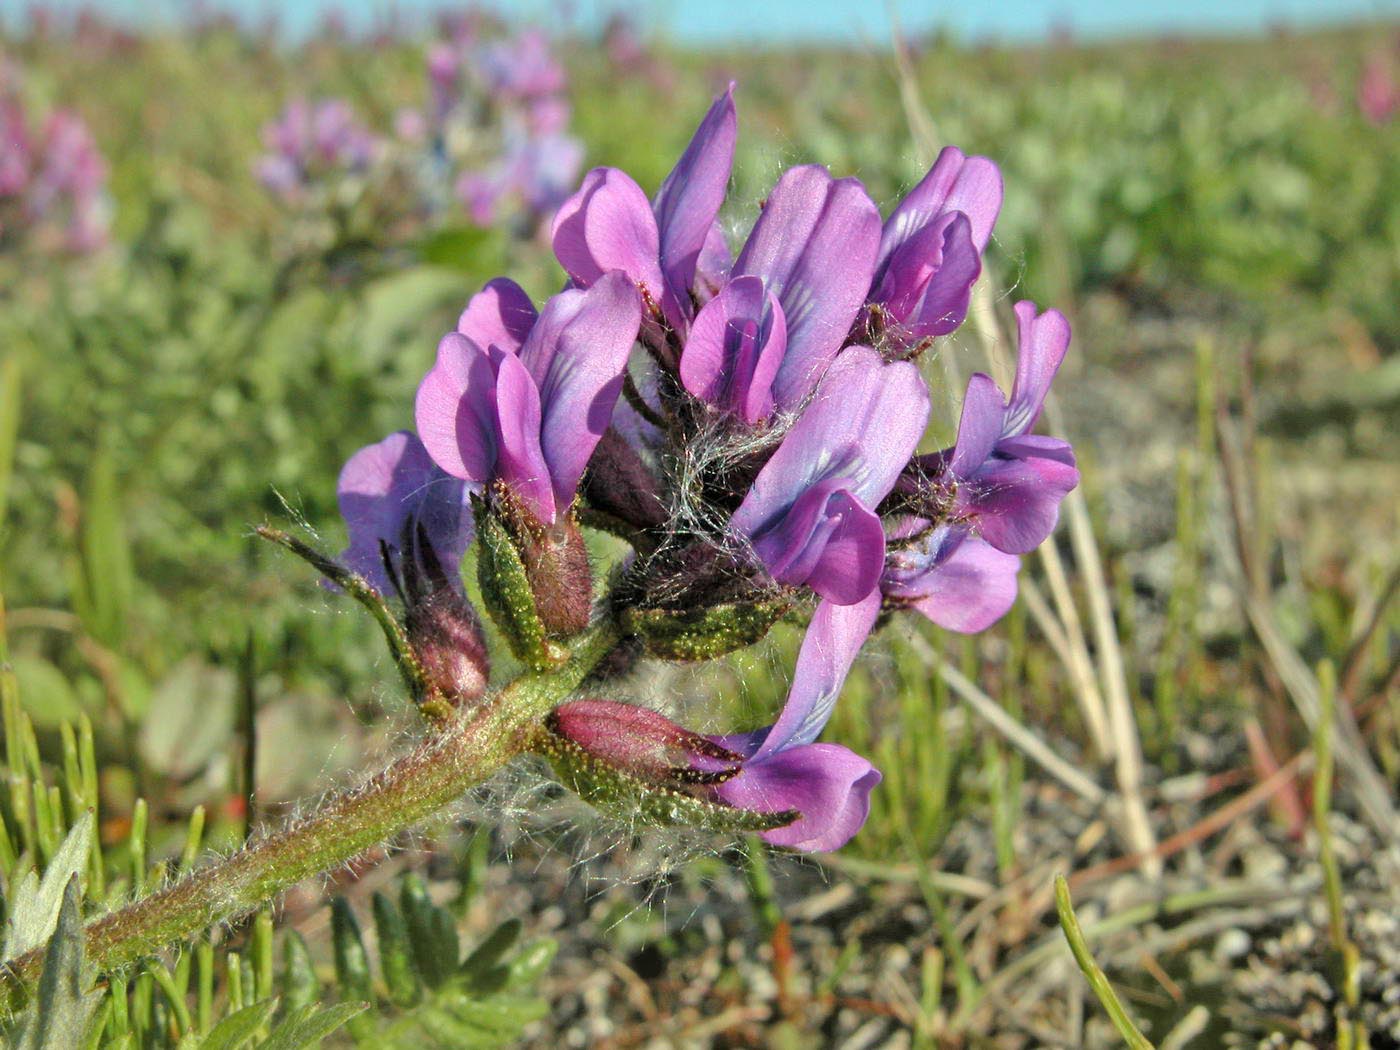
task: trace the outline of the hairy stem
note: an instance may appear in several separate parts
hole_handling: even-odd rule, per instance
[[[455,721],[355,789],[331,797],[313,814],[254,840],[235,853],[195,871],[159,891],[87,924],[85,954],[98,971],[112,971],[218,923],[249,913],[302,880],[338,866],[425,819],[485,780],[523,750],[528,736],[540,719],[578,686],[619,639],[617,628],[608,616],[570,643],[570,659],[556,670],[522,675],[477,710]],[[0,973],[0,1015],[16,1008],[39,975],[44,953],[42,947],[17,958]]]

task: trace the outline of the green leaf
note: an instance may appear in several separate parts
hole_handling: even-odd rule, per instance
[[[463,273],[477,275],[495,270],[501,255],[501,237],[496,231],[488,228],[463,226],[438,230],[426,237],[419,247],[419,254],[424,262]]]
[[[280,989],[285,1008],[292,1011],[319,1001],[320,985],[313,968],[306,942],[296,930],[289,930],[283,940],[283,964],[280,983]]]
[[[115,461],[105,440],[91,462],[83,508],[82,549],[86,601],[80,611],[86,628],[92,636],[110,648],[118,648],[125,636],[135,585],[135,576],[125,527],[121,496],[117,481]]]
[[[47,729],[55,729],[65,723],[75,723],[84,712],[84,706],[77,693],[62,671],[40,656],[16,655],[11,659],[11,667],[19,686],[19,696],[21,704],[36,726]]]
[[[3,528],[8,498],[9,486],[13,471],[21,411],[21,376],[18,355],[10,354],[0,365],[0,528]]]
[[[348,902],[342,897],[336,897],[332,902],[332,941],[336,980],[343,997],[369,1000],[372,995],[372,985],[367,955],[363,943],[360,926]]]
[[[31,871],[20,882],[11,901],[0,959],[12,959],[45,942],[54,931],[66,901],[66,888],[87,866],[93,838],[94,818],[92,812],[86,812],[69,832],[53,856],[41,880]]]
[[[240,1050],[267,1024],[278,1004],[274,998],[240,1009],[224,1018],[201,1040],[196,1037],[181,1043],[180,1050]]]
[[[352,1018],[366,1009],[367,1003],[341,1003],[323,1009],[315,1004],[302,1007],[277,1026],[266,1041],[260,1045],[260,1050],[304,1050],[320,1046],[321,1041],[345,1025]]]
[[[401,916],[391,900],[380,891],[376,891],[372,898],[373,917],[378,941],[381,973],[391,998],[396,1004],[405,1005],[414,1001],[417,996],[417,982],[414,976],[412,958],[407,929]]]
[[[454,922],[449,914],[433,905],[421,879],[411,873],[405,876],[401,884],[400,904],[408,930],[415,965],[424,982],[431,987],[439,987],[457,970],[459,946]]]
[[[499,514],[487,509],[484,502],[473,495],[473,504],[478,534],[478,579],[484,603],[494,622],[518,658],[532,670],[545,670],[562,662],[566,654],[548,639],[546,628],[540,617],[524,562],[507,526]]]
[[[437,310],[464,299],[469,286],[459,273],[431,267],[418,267],[377,281],[367,291],[358,337],[362,367],[369,369],[378,368],[395,355],[404,336],[416,333]]]
[[[521,988],[533,984],[548,968],[558,952],[559,942],[553,938],[542,938],[526,946],[508,965],[507,988]]]
[[[238,680],[232,671],[210,665],[193,655],[176,664],[151,693],[149,710],[141,725],[139,738],[142,754],[151,767],[177,779],[188,778],[201,772],[212,759],[226,752],[233,732],[235,706],[237,702]]]
[[[83,931],[80,910],[81,893],[78,878],[75,874],[67,882],[62,895],[56,926],[49,941],[35,1002],[22,1021],[17,1038],[13,1044],[14,1050],[70,1050],[83,1045],[95,1010],[102,998],[102,993],[84,994],[83,959]]]
[[[461,971],[467,977],[479,980],[497,967],[506,954],[516,944],[523,929],[523,924],[519,918],[512,918],[504,921],[472,952],[462,964]]]

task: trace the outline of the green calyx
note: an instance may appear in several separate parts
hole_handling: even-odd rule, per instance
[[[694,662],[709,660],[759,642],[792,605],[786,598],[769,598],[750,602],[729,603],[694,609],[627,609],[623,616],[623,628],[640,638],[650,654],[663,659]]]
[[[559,665],[567,656],[565,649],[551,641],[537,608],[533,589],[518,547],[504,520],[480,498],[472,497],[479,543],[478,576],[482,596],[488,612],[518,659],[532,670],[543,671]]]

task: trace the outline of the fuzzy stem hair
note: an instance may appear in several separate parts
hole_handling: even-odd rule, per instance
[[[339,866],[431,816],[486,780],[525,749],[544,716],[575,689],[620,640],[613,618],[606,615],[569,644],[570,658],[558,669],[521,675],[481,706],[466,713],[354,789],[332,796],[312,814],[258,837],[233,854],[198,869],[157,892],[90,922],[85,929],[85,955],[98,972],[112,972],[211,926],[248,914],[303,880]],[[0,972],[0,1016],[18,1009],[42,970],[44,951],[41,947],[17,958]]]

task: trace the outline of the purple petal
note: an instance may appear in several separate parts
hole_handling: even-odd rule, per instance
[[[762,470],[731,521],[737,531],[752,538],[771,528],[808,488],[824,480],[843,479],[845,488],[864,506],[874,509],[889,492],[923,434],[930,410],[927,390],[916,366],[911,361],[885,365],[877,352],[865,347],[852,347],[837,356],[813,398]]]
[[[1046,539],[1057,525],[1059,502],[1079,482],[1071,447],[1061,440],[1031,434],[999,443],[996,454],[958,486],[954,513],[974,520],[979,535],[996,548],[1010,554],[1028,553]]]
[[[797,659],[792,686],[783,710],[751,757],[755,760],[787,748],[813,743],[826,725],[851,666],[873,627],[881,606],[880,593],[873,592],[857,603],[843,606],[825,600],[819,603],[807,630]]]
[[[552,243],[558,261],[577,284],[588,288],[610,270],[620,269],[635,283],[646,288],[658,303],[665,293],[659,262],[659,234],[649,201],[635,181],[616,168],[596,168],[585,175],[581,188],[559,208],[552,225]]]
[[[732,806],[762,812],[798,811],[803,815],[791,824],[763,833],[762,837],[772,844],[808,851],[830,851],[841,847],[858,831],[868,817],[870,793],[882,776],[867,760],[836,744],[809,744],[783,751],[745,766],[736,777],[718,786],[715,793]]]
[[[641,322],[641,304],[635,288],[623,273],[614,271],[603,276],[589,290],[566,290],[549,300],[519,354],[537,386],[544,422],[537,433],[559,509],[568,508],[590,456],[609,424],[622,387],[624,371]]]
[[[541,446],[541,396],[534,380],[519,357],[498,347],[492,347],[490,354],[497,371],[496,384],[496,427],[498,439],[498,460],[494,475],[509,486],[539,520],[547,524],[554,523],[557,508],[550,471]]]
[[[454,332],[443,337],[439,344],[435,363],[425,376],[416,394],[415,419],[419,436],[432,459],[448,474],[463,479],[484,483],[492,478],[497,459],[496,420],[496,370],[487,353],[470,340]]]
[[[949,464],[951,472],[958,477],[967,477],[977,470],[989,457],[1002,435],[1006,409],[1002,395],[994,380],[982,373],[975,373],[969,380],[963,403],[957,436]]]
[[[1062,313],[1052,309],[1037,316],[1034,302],[1024,300],[1014,306],[1018,324],[1018,357],[1017,372],[1004,428],[1004,436],[1020,435],[1029,431],[1039,417],[1052,382],[1067,350],[1071,336],[1070,326]]]
[[[670,290],[688,315],[689,293],[696,275],[697,265],[725,196],[732,166],[737,134],[737,117],[733,97],[734,85],[731,81],[726,92],[713,103],[685,151],[658,191],[653,205],[659,231],[661,267]]]
[[[788,327],[788,349],[774,388],[779,409],[795,409],[809,395],[827,366],[844,343],[871,283],[880,235],[879,213],[857,179],[834,180],[826,169],[815,165],[790,168],[775,186],[734,267],[734,273],[759,275],[782,304]]]
[[[972,288],[981,273],[981,259],[971,238],[971,230],[964,215],[958,214],[948,228],[942,242],[938,259],[915,314],[909,318],[909,334],[914,340],[945,335],[957,329],[966,317]]]
[[[993,161],[979,156],[967,157],[958,148],[949,146],[943,149],[925,178],[900,202],[884,225],[879,251],[879,266],[882,270],[898,248],[939,215],[955,211],[965,213],[971,224],[973,242],[979,254],[984,251],[1002,203],[1002,178]]]
[[[680,362],[680,378],[690,394],[737,415],[751,426],[771,414],[774,404],[771,389],[786,347],[786,325],[780,304],[757,277],[741,276],[730,282],[721,292],[700,310],[692,326]]]
[[[967,237],[970,245],[970,227],[965,216],[951,214],[938,217],[917,231],[893,253],[879,280],[870,301],[880,303],[888,314],[901,323],[914,316],[932,277],[942,265],[945,245],[952,225],[960,222],[967,230]]]
[[[483,349],[495,345],[512,352],[517,352],[525,340],[536,320],[536,310],[528,295],[514,282],[506,278],[498,278],[489,282],[471,299],[458,320],[457,331]]]
[[[754,551],[777,581],[792,586],[806,585],[821,596],[844,606],[860,601],[876,589],[884,562],[884,534],[879,517],[857,500],[845,487],[843,479],[827,479],[807,489],[772,527],[754,539]]]
[[[1009,610],[1017,595],[1017,574],[1021,560],[1014,555],[1004,553],[974,537],[968,537],[945,559],[929,568],[923,575],[906,580],[901,587],[907,596],[918,596],[914,603],[915,608],[940,627],[960,633],[974,633],[985,629],[997,621]]]
[[[341,559],[383,593],[389,589],[380,550],[380,541],[398,549],[409,520],[422,523],[440,563],[448,568],[457,566],[470,543],[473,530],[466,486],[458,479],[449,477],[434,463],[416,436],[404,430],[357,451],[344,465],[337,484],[339,509],[347,524],[350,542]]]
[[[693,286],[693,291],[698,302],[703,304],[713,297],[729,278],[733,263],[731,253],[723,230],[717,222],[710,229],[698,259]]]

